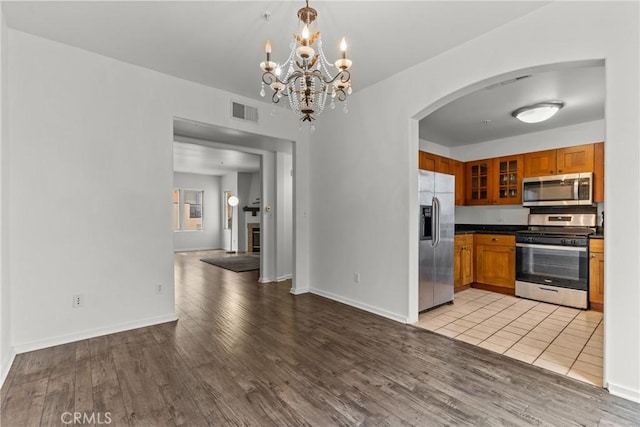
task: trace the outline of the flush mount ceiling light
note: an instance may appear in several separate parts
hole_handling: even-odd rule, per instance
[[[341,57],[334,63],[328,62],[322,47],[320,32],[310,29],[317,17],[317,11],[309,6],[307,0],[306,6],[298,10],[298,17],[300,30],[299,34],[294,34],[290,46],[291,50],[287,60],[282,64],[271,61],[272,46],[268,40],[265,47],[266,60],[259,65],[263,72],[260,95],[265,96],[265,83],[273,90],[272,101],[277,104],[283,95],[288,97],[290,106],[298,115],[302,122],[307,121],[313,126],[312,121],[323,111],[327,98],[331,98],[330,108],[335,108],[335,99],[345,102],[344,112],[347,113],[346,98],[352,92],[349,69],[353,62],[345,56],[347,47],[344,37],[340,45]],[[332,74],[332,69],[335,65],[337,71],[336,75]],[[317,51],[313,48],[315,42]]]
[[[564,105],[564,103],[560,101],[553,101],[549,102],[545,102],[519,108],[511,113],[512,116],[525,123],[538,123],[547,120],[557,113]]]

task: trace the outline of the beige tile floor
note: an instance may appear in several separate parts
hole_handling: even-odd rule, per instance
[[[454,304],[439,307],[421,314],[416,326],[502,354],[597,386],[602,387],[603,353],[603,328],[602,313],[576,309],[528,300],[472,288],[455,294]]]

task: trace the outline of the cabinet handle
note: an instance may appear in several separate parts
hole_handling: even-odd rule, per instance
[[[491,238],[493,239],[491,240],[496,242],[500,240],[499,238]]]
[[[596,258],[596,255],[595,254],[591,254],[591,258]]]
[[[550,174],[553,174],[554,172],[554,170],[550,170]]]
[[[559,168],[558,173],[562,173],[562,170],[560,169]]]

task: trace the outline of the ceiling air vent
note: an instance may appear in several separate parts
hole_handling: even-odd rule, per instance
[[[243,120],[251,121],[257,123],[258,121],[258,112],[257,108],[238,103],[232,101],[232,117]]]
[[[531,75],[523,75],[525,76],[521,76],[503,81],[496,83],[486,87],[489,90],[508,85],[514,83],[518,82],[518,81],[532,77]]]

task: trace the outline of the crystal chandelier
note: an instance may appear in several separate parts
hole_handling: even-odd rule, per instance
[[[346,57],[346,42],[343,37],[340,47],[343,56],[334,63],[330,63],[323,52],[321,35],[319,31],[312,34],[310,28],[317,17],[317,11],[309,6],[306,0],[306,6],[298,10],[297,16],[302,27],[300,34],[294,34],[290,45],[291,51],[287,60],[281,64],[271,61],[271,45],[268,40],[265,47],[267,61],[261,62],[260,67],[263,71],[260,95],[265,96],[265,83],[273,90],[272,99],[273,103],[278,103],[283,96],[288,97],[290,107],[296,112],[302,122],[308,121],[313,128],[312,122],[324,109],[327,98],[331,98],[330,108],[335,108],[335,100],[344,102],[344,112],[347,112],[346,98],[352,92],[349,69],[353,62]],[[334,66],[337,70],[335,75],[331,73]],[[313,49],[315,42],[318,52]],[[282,77],[283,69],[287,72]]]

